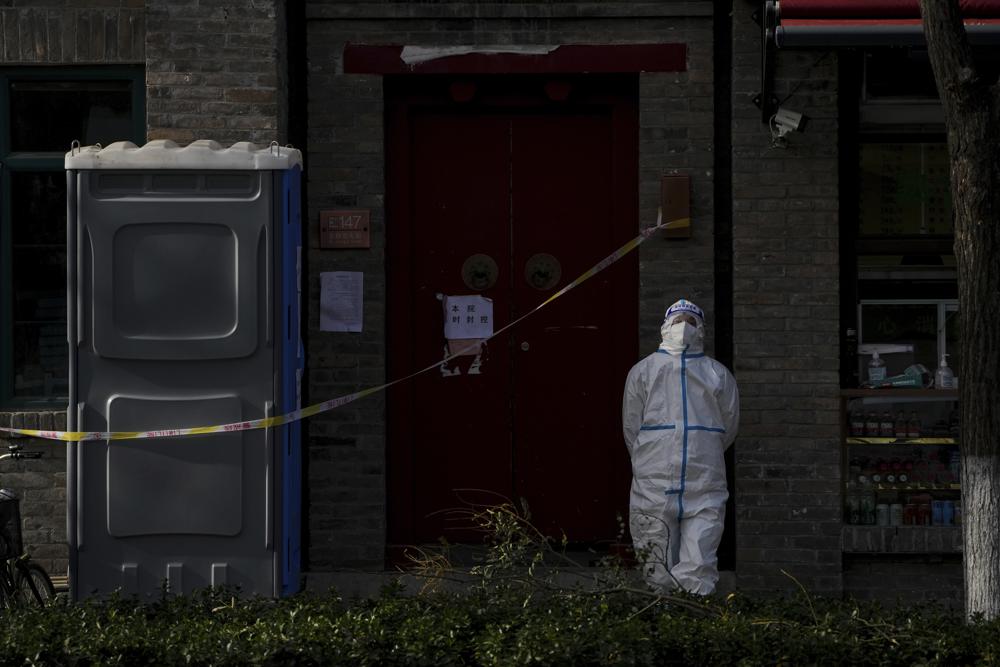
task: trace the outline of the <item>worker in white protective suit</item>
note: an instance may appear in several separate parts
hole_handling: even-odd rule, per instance
[[[630,499],[630,528],[636,552],[642,562],[644,578],[651,587],[663,591],[681,588],[704,596],[714,592],[718,579],[717,550],[722,537],[727,490],[723,452],[735,441],[739,422],[739,396],[734,376],[720,363],[704,354],[704,313],[697,305],[682,299],[669,307],[661,329],[662,343],[657,350],[635,365],[628,375],[623,398],[623,432],[632,463],[633,476]]]

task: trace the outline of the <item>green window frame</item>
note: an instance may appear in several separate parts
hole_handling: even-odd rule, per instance
[[[131,116],[127,121],[127,136],[116,136],[113,140],[129,140],[141,146],[145,137],[145,102],[144,67],[126,66],[50,67],[46,66],[0,68],[0,409],[48,409],[65,407],[67,397],[66,390],[42,390],[41,394],[19,395],[15,390],[15,308],[14,255],[15,239],[14,198],[23,192],[15,191],[15,182],[30,174],[52,173],[54,179],[64,180],[64,155],[71,149],[68,144],[63,150],[30,150],[31,146],[14,146],[15,122],[12,106],[12,87],[19,85],[26,86],[51,84],[68,86],[68,90],[77,91],[72,85],[96,82],[117,82],[127,85]],[[46,243],[18,245],[19,252],[45,254],[47,248],[57,249],[58,245],[53,236]],[[26,321],[22,325],[52,328],[61,324],[63,329],[62,344],[67,347],[64,312],[62,321],[54,319],[36,322]],[[46,130],[53,119],[40,115],[39,121]],[[63,261],[62,280],[65,285],[65,265]],[[82,143],[87,143],[86,137],[78,137]],[[66,204],[64,199],[61,204],[64,211]],[[65,245],[65,233],[61,238]]]

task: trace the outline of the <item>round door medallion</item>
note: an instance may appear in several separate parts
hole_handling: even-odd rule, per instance
[[[494,287],[498,277],[498,267],[496,263],[490,256],[483,254],[475,254],[466,259],[462,268],[462,275],[464,283],[471,289],[481,291]]]
[[[549,290],[558,284],[561,277],[561,265],[555,257],[545,253],[538,253],[529,258],[525,266],[525,278],[529,285],[539,290]]]

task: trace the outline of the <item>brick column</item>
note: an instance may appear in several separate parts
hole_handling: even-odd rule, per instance
[[[310,65],[308,85],[308,141],[310,161],[307,216],[308,250],[308,302],[309,312],[307,362],[310,401],[326,400],[386,381],[385,249],[383,88],[381,75],[343,75],[342,54],[346,42],[364,42],[367,38],[350,22],[311,22],[307,54]],[[381,569],[384,561],[386,536],[385,450],[386,446],[386,395],[381,392],[342,408],[308,420],[308,566],[311,571],[328,571],[339,567]],[[365,301],[363,333],[353,334],[319,332],[319,273],[337,269],[364,272]],[[332,251],[319,249],[319,210],[356,207],[371,211],[371,249]]]
[[[760,29],[750,18],[752,7],[738,2],[734,4],[733,149],[734,322],[735,370],[742,394],[743,420],[736,453],[737,583],[744,590],[770,591],[796,588],[786,571],[811,591],[838,595],[842,588],[840,537],[839,316],[837,54],[784,50],[777,55],[776,94],[788,107],[809,115],[807,131],[790,135],[786,148],[772,148],[770,132],[750,98],[760,90]]]

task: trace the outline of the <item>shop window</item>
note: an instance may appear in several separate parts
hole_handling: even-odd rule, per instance
[[[93,69],[33,68],[0,70],[0,160],[4,166],[0,180],[0,404],[0,408],[50,407],[64,403],[67,395],[66,268],[66,178],[63,166],[64,156],[74,139],[84,145],[127,140],[142,144],[144,136],[144,89],[142,68],[120,67]]]
[[[857,160],[857,210],[855,240],[859,299],[955,298],[956,277],[953,244],[954,233],[947,146],[942,138],[918,138],[909,140],[893,137],[888,139],[863,141],[859,144]]]
[[[926,51],[917,47],[868,49],[844,60],[842,90],[856,92],[856,117],[846,111],[850,106],[845,97],[844,127],[848,129],[841,143],[842,249],[842,385],[849,388],[858,387],[864,376],[865,349],[904,349],[909,351],[891,353],[892,371],[898,372],[910,364],[920,363],[933,372],[945,352],[952,367],[958,367],[960,351],[958,345],[957,272],[953,248],[954,240],[953,209],[950,192],[950,167],[942,112]],[[977,62],[988,76],[994,76],[1000,59],[985,51],[977,51]]]
[[[947,354],[949,367],[960,368],[961,355],[958,338],[959,319],[957,301],[950,299],[895,299],[891,300],[862,300],[859,306],[858,329],[860,348],[862,352],[859,356],[859,377],[865,377],[864,369],[871,357],[864,350],[882,348],[889,375],[900,374],[911,364],[922,364],[932,374],[943,355]]]
[[[915,238],[947,237],[953,235],[947,146],[943,143],[918,142],[910,143],[887,142],[862,144],[860,148],[860,165],[859,238]]]
[[[862,141],[858,147],[856,247],[858,308],[856,326],[861,352],[851,373],[854,378],[864,377],[864,366],[870,357],[863,353],[867,349],[896,350],[885,357],[892,375],[913,364],[922,364],[932,375],[944,353],[949,354],[949,364],[957,368],[960,361],[957,334],[957,280],[952,246],[954,237],[947,147],[943,140],[890,137],[882,141]]]

